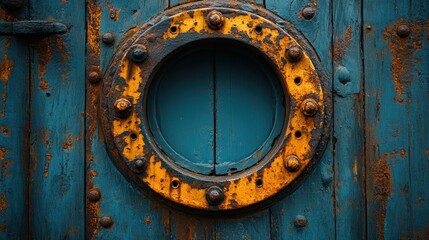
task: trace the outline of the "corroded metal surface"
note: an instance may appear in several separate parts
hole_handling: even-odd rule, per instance
[[[267,206],[279,198],[293,191],[311,171],[323,152],[327,142],[331,112],[331,97],[320,62],[309,44],[290,24],[261,8],[253,7],[243,8],[242,3],[215,3],[201,2],[181,6],[170,10],[155,18],[123,39],[103,79],[102,110],[102,119],[107,144],[113,160],[120,171],[137,186],[144,190],[150,190],[167,203],[175,207],[183,206],[197,211],[206,210],[217,212],[225,210],[242,211],[253,205],[260,207]],[[244,171],[225,176],[204,176],[187,170],[171,161],[157,146],[148,126],[145,106],[149,84],[159,66],[174,50],[191,42],[206,39],[224,39],[236,41],[249,45],[263,54],[277,70],[284,89],[285,98],[290,109],[282,134],[273,146],[272,150],[259,163]],[[130,114],[126,117],[118,115],[117,104],[118,99],[127,99],[132,105]],[[217,195],[222,194],[221,203],[210,204],[207,197],[207,191],[215,186],[218,188]],[[289,167],[285,167],[285,159],[292,155],[297,159]],[[144,166],[143,170],[136,169],[136,165]]]

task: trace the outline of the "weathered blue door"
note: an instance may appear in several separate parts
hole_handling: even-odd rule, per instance
[[[0,239],[350,239],[429,239],[429,43],[429,4],[424,0],[373,1],[369,0],[298,0],[198,1],[172,0],[66,0],[38,1],[2,0],[0,12],[0,74],[2,99],[0,112]]]

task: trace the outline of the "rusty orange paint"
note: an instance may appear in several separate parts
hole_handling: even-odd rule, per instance
[[[6,86],[9,79],[9,77],[14,67],[14,61],[9,59],[8,55],[8,51],[3,54],[3,58],[0,62],[0,80],[4,81],[3,82],[3,85]]]
[[[1,212],[7,209],[8,205],[8,202],[5,194],[4,193],[0,193],[0,212]]]
[[[108,4],[107,7],[109,9],[110,15],[110,19],[115,20],[113,21],[117,21],[119,20],[119,16],[121,9],[119,9],[115,10],[114,6],[112,4]]]
[[[404,91],[404,88],[408,88],[413,78],[413,68],[420,60],[413,55],[422,48],[421,32],[424,27],[422,23],[408,23],[403,19],[399,19],[396,23],[386,28],[383,32],[383,37],[386,42],[387,40],[387,45],[392,54],[391,69],[394,87],[397,95],[394,100],[400,103],[409,102],[405,100],[403,95]],[[406,38],[401,38],[396,33],[396,28],[402,24],[407,24],[411,30],[410,36]]]
[[[301,112],[299,103],[289,117],[288,127],[285,133],[286,142],[268,166],[260,171],[246,171],[246,177],[239,175],[227,180],[228,184],[224,189],[225,201],[219,205],[219,209],[233,209],[248,206],[262,201],[273,196],[299,176],[310,162],[312,156],[308,153],[312,150],[310,143],[312,130],[323,127],[322,121],[317,125],[313,118],[306,118]],[[324,96],[319,77],[309,56],[305,52],[300,61],[293,64],[284,62],[284,55],[278,52],[284,53],[289,46],[300,44],[279,28],[264,28],[263,33],[255,33],[253,26],[260,25],[273,24],[264,18],[256,18],[250,14],[239,14],[229,17],[222,28],[216,31],[226,35],[243,34],[247,35],[252,43],[267,41],[275,43],[276,48],[263,43],[260,50],[270,57],[273,62],[278,68],[283,77],[289,96],[297,102],[302,102],[307,95],[314,94],[320,98],[317,103],[322,114],[324,114],[323,100]],[[200,209],[205,209],[209,207],[205,197],[205,189],[195,187],[189,182],[181,181],[177,188],[171,187],[171,182],[178,179],[174,176],[163,166],[161,161],[155,154],[149,158],[145,177],[141,179],[145,184],[164,197],[177,203]],[[126,146],[121,154],[129,161],[134,161],[135,157],[144,154],[145,139],[140,128],[141,121],[135,111],[130,117],[113,121],[111,128],[114,137],[120,137]],[[206,33],[214,32],[205,22],[205,11],[198,9],[191,14],[184,12],[172,16],[171,27],[175,26],[178,30],[174,32],[168,31],[164,33],[163,39],[174,39],[180,34],[189,32],[196,33]],[[136,105],[141,97],[140,86],[146,80],[141,78],[141,67],[124,57],[120,64],[119,76],[127,80],[121,96],[131,100]],[[296,172],[288,172],[284,166],[284,158],[291,154],[295,155],[301,160],[301,168]],[[300,138],[291,137],[298,128],[303,133]],[[300,77],[304,80],[298,87],[294,82],[295,77]],[[262,178],[264,183],[262,187],[258,187],[255,183],[258,178]],[[132,140],[129,135],[130,131],[138,135],[137,139]],[[350,38],[351,31],[349,27],[345,38]]]
[[[49,89],[49,85],[47,81],[43,79],[41,80],[40,81],[39,88],[44,91],[47,91]]]
[[[46,160],[44,166],[44,171],[43,175],[44,177],[48,177],[49,173],[49,167],[51,162],[52,156],[52,154],[51,153],[47,153],[45,154]]]
[[[337,64],[342,65],[342,60],[345,54],[346,50],[350,47],[350,43],[352,35],[352,30],[350,25],[348,25],[346,31],[343,36],[337,36],[334,43],[333,48],[334,46],[333,53],[334,59]]]

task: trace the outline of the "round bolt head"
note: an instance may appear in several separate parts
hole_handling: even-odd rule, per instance
[[[396,32],[399,37],[404,38],[408,37],[410,35],[410,31],[411,31],[409,27],[406,25],[402,24],[397,27]]]
[[[313,99],[305,99],[302,106],[302,110],[304,114],[304,115],[309,116],[313,116],[317,113],[318,109],[318,105],[316,101]]]
[[[115,109],[117,113],[120,118],[124,118],[128,117],[131,112],[132,108],[132,105],[130,101],[124,98],[119,98],[121,99],[116,100],[114,104]]]
[[[307,20],[309,20],[313,18],[315,14],[315,8],[311,6],[307,6],[302,9],[302,16]]]
[[[206,199],[210,205],[215,206],[219,205],[220,204],[224,201],[225,197],[223,191],[220,187],[216,186],[212,186],[206,190]]]
[[[301,50],[298,46],[290,46],[286,51],[286,55],[288,59],[292,62],[298,62],[302,55]]]
[[[284,160],[284,164],[286,169],[291,172],[295,172],[299,170],[300,166],[300,162],[298,158],[299,157],[297,157],[293,155],[289,155],[291,156],[287,156]]]
[[[115,42],[115,38],[114,34],[110,33],[111,32],[107,32],[103,34],[102,37],[102,41],[104,44],[111,45]]]
[[[217,30],[221,28],[224,25],[225,19],[222,13],[218,12],[220,11],[212,10],[207,16],[206,21],[208,25],[211,29]]]
[[[92,202],[96,202],[100,200],[101,198],[101,194],[99,190],[97,189],[92,189],[88,191],[87,195],[87,199]]]
[[[143,158],[137,158],[134,162],[134,172],[139,173],[145,170],[147,166],[147,163],[145,159]]]
[[[89,73],[88,78],[89,82],[94,83],[94,84],[97,83],[101,81],[101,76],[99,72],[97,71],[93,71]]]
[[[113,225],[113,221],[111,217],[109,216],[104,216],[100,218],[99,222],[102,227],[107,228],[111,227]]]
[[[308,225],[308,221],[306,217],[302,215],[297,215],[295,218],[295,219],[294,223],[295,227],[300,228],[306,227]]]
[[[129,57],[133,62],[138,63],[144,62],[148,57],[148,52],[145,46],[141,45],[136,46],[132,47],[129,53]]]

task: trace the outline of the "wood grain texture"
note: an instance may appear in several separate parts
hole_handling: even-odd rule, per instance
[[[107,153],[99,121],[98,110],[101,84],[93,84],[87,83],[87,113],[86,124],[87,128],[86,139],[87,143],[86,150],[86,162],[87,166],[86,173],[86,191],[96,188],[100,190],[102,197],[100,201],[96,203],[87,202],[87,222],[86,237],[97,239],[166,239],[170,232],[169,210],[153,201],[148,200],[138,189],[133,187],[122,174],[118,171]],[[88,38],[89,46],[87,50],[88,68],[104,72],[107,68],[110,59],[126,31],[136,25],[141,25],[157,14],[163,11],[168,6],[165,1],[158,1],[147,0],[130,2],[118,1],[88,1],[87,11],[89,22]],[[100,41],[101,35],[106,32],[111,32],[117,37],[114,45],[106,45]],[[97,220],[104,216],[110,216],[113,220],[113,226],[109,228],[101,228]]]
[[[363,133],[364,129],[363,114],[363,94],[362,83],[361,38],[361,5],[360,1],[333,1],[333,54],[334,80],[333,80],[335,95],[334,96],[334,119],[333,130],[334,138],[335,198],[335,221],[336,229],[335,233],[337,238],[352,239],[361,239],[365,234],[365,199],[363,195],[364,187],[363,171],[364,163],[364,140]]]
[[[85,35],[83,31],[85,21],[84,2],[38,1],[30,1],[31,19],[59,19],[64,21],[71,29],[63,36],[53,36],[35,39],[31,52],[32,61],[31,68],[31,86],[30,157],[29,210],[30,234],[31,238],[58,238],[83,239],[85,225],[83,220],[85,212],[83,191],[84,187],[84,120],[83,116],[85,101],[84,73],[85,69],[84,59],[85,53]]]
[[[313,238],[331,239],[335,237],[334,203],[333,196],[334,187],[333,184],[333,167],[332,144],[329,144],[323,157],[314,171],[295,192],[278,203],[271,208],[271,237],[274,239],[315,239]],[[266,9],[272,11],[293,24],[307,39],[313,46],[321,60],[323,66],[328,76],[331,76],[331,50],[330,43],[332,35],[331,16],[330,1],[326,0],[322,1],[298,1],[266,0]],[[306,6],[316,4],[316,13],[313,19],[309,20],[304,19],[301,12],[302,8]],[[295,219],[299,215],[306,217],[308,224],[306,227],[296,227],[294,223]]]
[[[28,203],[26,199],[27,190],[27,177],[29,146],[28,147],[29,119],[29,59],[28,48],[25,41],[20,41],[11,36],[0,36],[0,92],[1,96],[0,117],[0,239],[26,239],[28,236],[28,226],[27,222],[28,214]],[[19,14],[13,15],[0,8],[0,21],[11,21],[17,19],[24,19],[28,14],[28,8],[23,8]]]
[[[201,0],[169,0],[169,6],[172,7],[183,4],[191,2],[199,1]],[[264,0],[241,0],[241,2],[250,3],[252,3],[264,6]]]
[[[428,202],[421,200],[429,198],[427,187],[428,182],[427,171],[428,167],[427,146],[427,126],[428,112],[421,109],[428,107],[427,91],[428,87],[427,75],[428,67],[427,58],[429,49],[427,43],[427,7],[425,1],[410,1],[404,0],[389,3],[374,1],[364,1],[364,19],[366,28],[364,38],[365,76],[365,85],[366,95],[365,102],[367,143],[366,147],[367,169],[367,199],[367,237],[375,239],[388,239],[397,238],[418,239],[427,238],[428,214]],[[410,36],[402,38],[398,36],[397,29],[402,23],[410,27]],[[383,15],[376,14],[379,10],[383,8]]]

